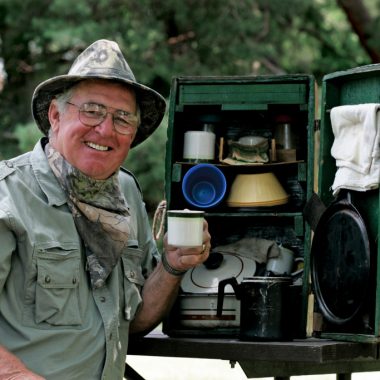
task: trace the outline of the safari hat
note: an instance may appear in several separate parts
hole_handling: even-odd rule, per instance
[[[102,79],[124,83],[131,86],[135,90],[137,102],[140,108],[141,116],[141,122],[134,140],[132,146],[133,147],[145,140],[159,125],[164,115],[166,106],[164,98],[158,93],[152,89],[137,82],[134,75],[116,42],[102,39],[95,42],[83,51],[76,59],[69,70],[68,74],[54,77],[47,80],[38,85],[34,92],[32,99],[32,110],[33,116],[40,130],[47,136],[50,126],[48,115],[48,110],[51,102],[57,94],[61,93],[75,84],[86,79]]]

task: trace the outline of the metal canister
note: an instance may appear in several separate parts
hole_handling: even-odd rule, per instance
[[[276,148],[279,149],[283,149],[287,150],[292,149],[296,149],[296,143],[294,127],[290,122],[280,122],[275,125],[274,133],[274,137],[276,142]]]

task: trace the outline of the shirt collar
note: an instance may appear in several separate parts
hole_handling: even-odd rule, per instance
[[[53,205],[60,206],[66,203],[66,195],[61,188],[50,167],[47,160],[44,150],[44,146],[48,141],[46,137],[45,137],[38,141],[31,153],[31,161],[32,169],[41,189],[46,196],[48,201],[48,205]]]

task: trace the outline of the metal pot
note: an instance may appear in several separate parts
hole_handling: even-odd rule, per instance
[[[287,292],[292,281],[291,277],[254,277],[250,278],[245,278],[239,285],[235,277],[224,280],[219,283],[217,314],[219,317],[223,315],[224,291],[224,287],[228,284],[232,286],[235,291],[236,298],[241,301],[240,322],[240,339],[245,340],[281,340],[288,339],[291,335],[291,330],[285,314],[286,308],[290,306],[285,304],[288,299]]]

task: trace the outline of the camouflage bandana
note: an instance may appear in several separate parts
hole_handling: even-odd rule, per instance
[[[130,231],[130,215],[126,201],[121,192],[117,173],[105,180],[95,180],[85,175],[66,161],[61,154],[48,144],[44,149],[50,166],[54,174],[67,196],[67,202],[72,214],[79,233],[84,242],[91,282],[93,288],[103,287],[108,276],[118,261],[123,250],[127,246],[127,242]]]

